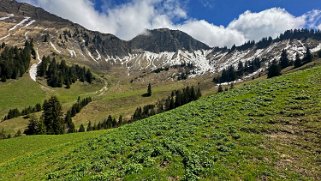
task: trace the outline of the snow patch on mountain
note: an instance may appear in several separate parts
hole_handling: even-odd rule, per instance
[[[93,57],[93,56],[90,51],[87,50],[87,53],[90,58],[96,62],[98,61]]]
[[[29,22],[24,26],[25,28],[31,25],[36,22],[36,20],[32,20]]]
[[[317,52],[321,50],[321,42],[318,46],[312,49],[311,50],[312,54],[313,53]]]
[[[69,53],[71,57],[77,57],[75,50],[71,49],[67,49],[67,50]]]
[[[8,14],[8,16],[4,17],[0,17],[0,21],[3,21],[10,18],[14,16],[14,14]]]
[[[3,40],[9,37],[11,34],[10,33],[5,36],[0,38],[0,40]]]
[[[36,55],[38,62],[33,64],[30,68],[29,73],[31,79],[36,82],[37,70],[38,65],[43,61],[40,59],[40,55],[39,54],[38,49],[34,50],[36,51]]]
[[[17,27],[22,26],[23,26],[25,22],[26,22],[31,18],[29,17],[25,17],[24,19],[14,26],[8,30],[9,32],[15,30]]]
[[[101,60],[102,59],[101,55],[98,50],[96,50],[97,56],[96,60]]]
[[[53,43],[51,42],[49,42],[52,48],[59,54],[61,54],[61,51],[57,49]]]

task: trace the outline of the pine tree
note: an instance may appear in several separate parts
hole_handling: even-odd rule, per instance
[[[122,115],[120,115],[118,121],[118,126],[121,126],[123,123],[123,119]]]
[[[281,54],[281,57],[279,63],[280,61],[280,65],[281,69],[283,69],[289,66],[290,65],[287,53],[288,52],[284,49]]]
[[[309,48],[307,48],[305,55],[303,59],[304,63],[308,63],[312,61],[313,57],[313,54],[312,56],[311,52]]]
[[[112,128],[113,124],[113,120],[111,115],[109,115],[107,119],[107,127],[105,128]]]
[[[29,121],[29,123],[27,129],[23,132],[27,135],[31,135],[44,134],[46,133],[46,127],[42,119],[38,120],[35,116],[32,116]]]
[[[237,75],[238,77],[242,77],[244,74],[244,66],[242,62],[240,61],[239,60],[238,66]]]
[[[147,95],[149,98],[152,94],[152,88],[150,82],[148,85],[147,91]]]
[[[71,122],[68,128],[68,132],[67,130],[68,133],[72,133],[76,132],[74,123],[72,122]]]
[[[268,67],[268,78],[272,78],[272,77],[281,75],[281,68],[279,64],[278,64],[276,60],[273,60],[272,64]]]
[[[78,132],[85,132],[85,128],[83,124],[81,124]]]
[[[43,112],[42,117],[47,130],[46,130],[48,134],[63,134],[65,129],[64,123],[64,119],[62,117],[62,108],[60,103],[57,98],[58,97],[52,96],[48,101],[44,103],[43,108]]]
[[[301,66],[302,64],[302,60],[300,58],[299,54],[296,54],[296,58],[294,63],[294,67],[297,68]]]
[[[196,99],[199,99],[202,95],[200,87],[198,87],[196,95]]]
[[[218,93],[221,92],[223,92],[223,88],[221,84],[218,86]]]
[[[90,131],[94,130],[92,128],[92,126],[91,121],[89,121],[87,127],[87,132]]]

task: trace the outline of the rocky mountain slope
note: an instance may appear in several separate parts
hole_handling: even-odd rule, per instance
[[[283,49],[287,49],[291,60],[294,58],[296,53],[303,55],[307,47],[311,48],[313,52],[321,49],[321,41],[314,38],[292,39],[285,39],[278,41],[274,41],[264,48],[261,48],[255,44],[248,48],[241,47],[229,49],[223,48],[212,48],[196,40],[187,34],[177,30],[161,29],[149,30],[129,41],[122,40],[113,35],[90,31],[79,25],[51,14],[40,8],[10,0],[0,0],[0,42],[4,42],[8,44],[22,46],[25,40],[33,39],[37,52],[39,62],[42,56],[50,54],[55,54],[63,57],[71,61],[88,65],[100,71],[112,70],[117,67],[118,71],[120,67],[125,75],[130,75],[139,76],[143,73],[151,73],[160,70],[171,68],[175,69],[174,73],[170,71],[166,76],[174,78],[179,73],[183,71],[191,77],[197,75],[219,72],[223,69],[231,65],[237,66],[238,61],[250,61],[256,58],[261,58],[264,65],[279,57]],[[31,77],[35,80],[35,70],[37,63],[35,63],[31,71]],[[267,67],[263,67],[260,71],[264,70]]]

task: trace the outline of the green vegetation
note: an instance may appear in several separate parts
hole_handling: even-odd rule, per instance
[[[23,137],[0,141],[0,150],[6,157],[0,161],[0,175],[3,180],[39,180],[43,179],[64,180],[115,180],[119,179],[130,180],[260,180],[318,180],[321,176],[320,158],[321,136],[320,116],[321,108],[321,67],[315,67],[286,75],[262,81],[255,81],[242,87],[201,99],[178,108],[155,116],[110,130],[102,135],[100,131],[91,140],[82,140],[83,137],[89,137],[97,132],[90,132],[64,135],[59,137],[63,140],[69,138],[70,140],[49,144],[51,140],[46,140],[46,146],[35,146],[50,137],[43,136],[29,137]],[[25,144],[32,149],[25,154],[17,148]]]
[[[0,56],[0,78],[2,82],[6,82],[8,78],[9,79],[17,79],[18,77],[22,77],[23,75],[28,69],[30,65],[31,57],[32,54],[35,59],[35,50],[34,50],[32,41],[30,42],[26,41],[23,49],[16,47],[9,47],[5,46],[0,48],[1,53]],[[2,52],[1,49],[5,49]]]
[[[78,79],[81,82],[86,82],[91,83],[94,79],[94,77],[90,70],[85,68],[86,67],[81,67],[78,65],[67,66],[67,65],[64,59],[59,63],[57,63],[55,58],[54,57],[51,61],[50,57],[43,57],[42,62],[38,65],[37,72],[37,76],[41,77],[45,77],[47,80],[47,84],[52,87],[62,87],[64,84],[68,90],[69,89],[71,84],[75,83]]]
[[[0,93],[1,97],[0,102],[0,113],[1,119],[8,113],[9,109],[12,109],[17,108],[21,110],[29,106],[32,106],[43,102],[46,96],[46,94],[44,90],[42,90],[40,86],[29,78],[29,75],[24,75],[23,77],[18,79],[19,80],[9,80],[5,83],[0,83]]]
[[[238,67],[236,71],[233,65],[229,66],[227,69],[223,69],[222,73],[219,77],[215,77],[213,78],[213,82],[218,83],[231,82],[241,78],[246,75],[248,75],[257,71],[261,68],[261,61],[263,60],[256,58],[252,61],[247,61],[243,64],[244,63],[240,61],[238,64]]]

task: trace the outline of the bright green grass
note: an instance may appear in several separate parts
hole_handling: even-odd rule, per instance
[[[198,180],[321,180],[321,154],[321,67],[316,67],[275,78],[249,84],[240,88],[201,99],[168,112],[115,129],[110,130],[106,133],[88,141],[82,141],[75,144],[69,142],[61,145],[44,147],[34,151],[29,156],[22,156],[12,151],[13,147],[7,148],[0,140],[0,151],[9,155],[10,161],[0,162],[0,175],[3,180],[39,180],[43,179],[68,180]],[[84,134],[73,134],[75,140]],[[9,144],[13,140],[5,140]],[[42,136],[32,138],[37,140]],[[37,147],[36,143],[30,147]]]
[[[9,109],[17,108],[22,109],[28,106],[33,106],[38,103],[42,103],[45,98],[46,94],[41,88],[39,84],[33,81],[28,76],[27,74],[17,80],[8,80],[8,81],[4,83],[0,83],[0,115],[1,117],[7,113]]]

